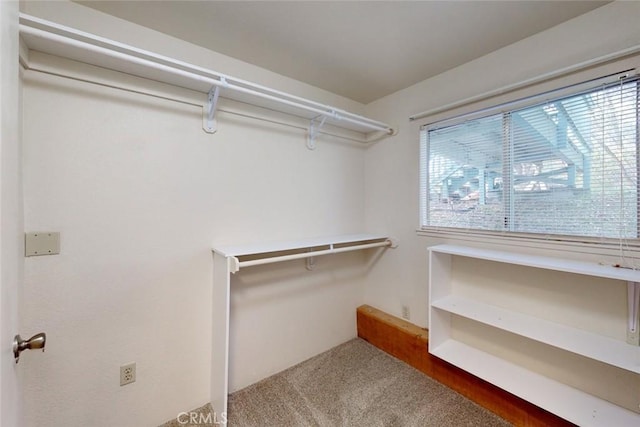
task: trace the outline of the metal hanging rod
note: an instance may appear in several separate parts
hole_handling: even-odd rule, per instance
[[[233,259],[237,269],[244,267],[254,266],[287,261],[305,258],[309,258],[326,255],[374,248],[385,247],[393,247],[393,243],[392,240],[386,240],[381,242],[336,248],[331,244],[329,249],[314,251],[310,251],[296,254],[271,257],[247,261],[239,261],[235,256]]]
[[[363,245],[348,246],[339,248],[334,248],[333,245],[328,249],[317,251],[312,251],[289,255],[284,255],[276,257],[257,259],[249,261],[241,261],[238,263],[238,267],[250,267],[254,265],[270,264],[277,262],[290,261],[296,259],[307,258],[324,255],[337,254],[344,252],[359,251],[359,250],[376,248],[389,247],[392,245],[391,240],[385,240],[384,242],[370,243]]]
[[[270,106],[274,103],[283,106],[281,111],[292,114],[291,109],[299,113],[303,112],[311,119],[324,116],[332,125],[362,132],[382,132],[388,135],[394,134],[395,130],[385,123],[330,106],[250,82],[232,77],[192,64],[148,51],[25,14],[20,14],[20,33],[30,48],[131,74],[141,77],[160,81],[178,86],[214,94],[216,86],[227,97],[247,102],[247,98],[266,101]],[[207,118],[212,118],[205,125],[205,130],[213,132],[215,128],[213,124],[215,109],[213,104],[207,106]],[[233,93],[245,95],[235,98]],[[258,102],[251,102],[255,105],[265,106]]]
[[[398,244],[396,239],[382,235],[370,234],[353,234],[349,235],[297,240],[285,242],[266,242],[246,245],[232,246],[217,246],[213,248],[214,252],[226,258],[229,262],[228,266],[230,273],[235,273],[242,267],[246,267],[280,262],[359,250],[384,247],[396,248]],[[285,255],[278,255],[277,253],[285,251],[296,251]],[[255,259],[241,260],[241,258],[248,256]]]
[[[421,126],[421,129],[440,127],[445,127],[462,121],[471,120],[478,117],[483,117],[492,114],[496,114],[526,107],[548,101],[551,98],[557,98],[563,96],[573,96],[582,93],[586,93],[596,88],[601,88],[605,86],[614,85],[637,79],[635,67],[628,69],[580,82],[549,90],[529,96],[512,100],[474,111],[450,117],[443,120],[438,120],[432,123],[426,123]]]
[[[507,93],[524,87],[567,75],[584,69],[602,64],[640,52],[640,43],[636,45],[578,63],[511,84],[473,96],[441,106],[430,109],[413,115],[409,117],[409,121],[413,121],[444,112],[467,105]]]
[[[34,72],[54,76],[60,78],[72,80],[136,94],[165,100],[200,108],[207,107],[202,103],[192,102],[182,98],[163,95],[150,91],[140,90],[120,85],[110,84],[101,81],[67,75],[36,67],[31,65],[24,68]],[[221,112],[236,116],[284,126],[290,128],[304,131],[308,131],[308,128],[288,122],[271,119],[237,111],[232,109],[228,109],[217,107],[215,112]],[[331,137],[341,139],[359,144],[366,144],[375,142],[379,139],[369,139],[365,140],[335,133],[318,130],[317,133]],[[205,123],[207,118],[205,115]],[[214,116],[214,124],[216,120]],[[208,110],[202,109],[206,112]]]

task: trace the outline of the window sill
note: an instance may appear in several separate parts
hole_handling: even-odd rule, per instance
[[[598,261],[632,267],[640,270],[640,240],[630,240],[616,241],[612,239],[604,240],[572,237],[536,235],[514,233],[486,232],[470,230],[436,229],[423,228],[415,230],[418,236],[436,239],[440,241],[463,242],[470,245],[492,245],[503,249],[508,248],[525,251],[529,250],[539,252],[557,251],[565,255],[574,253],[576,258],[582,258],[586,255],[590,255],[590,258],[599,257],[605,258]]]

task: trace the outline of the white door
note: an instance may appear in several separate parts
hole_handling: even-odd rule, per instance
[[[18,57],[19,42],[18,29],[18,1],[0,0],[0,292],[0,427],[22,427],[21,406],[21,390],[19,378],[19,365],[15,364],[12,350],[13,338],[18,332],[18,303],[19,285],[22,281],[23,273],[23,218],[21,184],[20,134],[20,87]]]

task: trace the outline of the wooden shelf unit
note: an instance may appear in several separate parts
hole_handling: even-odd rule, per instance
[[[640,374],[640,347],[612,338],[532,315],[478,301],[465,295],[458,295],[453,291],[452,264],[453,257],[463,257],[505,264],[640,283],[640,272],[592,263],[538,256],[526,255],[452,245],[437,245],[429,248],[429,327],[430,331],[429,348],[430,353],[546,410],[581,426],[631,426],[640,425],[640,414],[614,404],[457,340],[452,332],[452,318],[457,316],[591,359],[620,368],[635,374]]]

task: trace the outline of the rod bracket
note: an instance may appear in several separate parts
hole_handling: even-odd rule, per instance
[[[315,269],[316,263],[316,257],[314,256],[310,256],[306,258],[306,268],[308,271],[312,271]],[[310,248],[306,251],[309,252],[313,252],[313,248]]]
[[[238,258],[234,256],[229,256],[228,258],[227,256],[228,267],[228,271],[233,274],[237,273],[239,271],[240,267]]]
[[[627,339],[627,343],[634,345],[640,345],[640,315],[639,311],[640,305],[640,282],[635,282],[629,281],[627,285],[628,291],[627,299],[628,303],[628,316]]]
[[[212,87],[208,94],[207,103],[203,107],[203,130],[208,133],[216,133],[217,129],[217,120],[215,117],[218,101],[220,89],[219,85],[214,87]]]
[[[316,141],[317,137],[327,118],[327,116],[323,116],[318,122],[318,119],[322,116],[317,116],[311,119],[309,128],[307,136],[307,148],[310,150],[315,150],[316,146]]]

